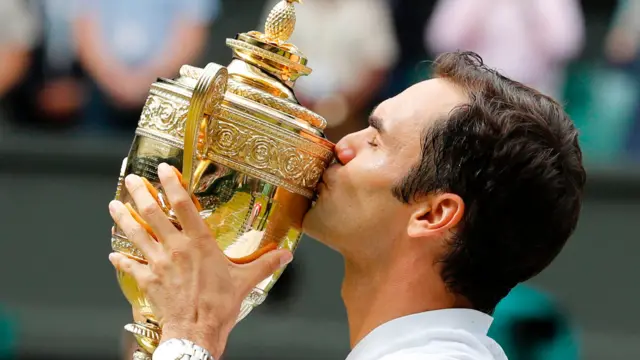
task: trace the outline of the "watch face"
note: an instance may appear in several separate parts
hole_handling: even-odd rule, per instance
[[[161,344],[156,350],[153,355],[153,360],[180,360],[186,353],[186,345],[179,340],[175,339],[171,339]]]

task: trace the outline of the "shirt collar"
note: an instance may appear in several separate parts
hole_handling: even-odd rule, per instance
[[[381,355],[395,344],[405,341],[409,338],[419,337],[426,331],[438,329],[449,329],[462,330],[474,334],[483,335],[487,335],[489,329],[493,320],[491,316],[473,309],[442,309],[409,315],[394,319],[377,327],[357,343],[347,358],[349,360],[359,358],[363,354],[371,355],[377,353]]]

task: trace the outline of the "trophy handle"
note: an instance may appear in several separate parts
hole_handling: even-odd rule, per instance
[[[184,140],[183,163],[182,175],[189,194],[192,194],[194,185],[193,176],[196,163],[198,156],[198,145],[200,126],[206,115],[211,117],[216,116],[225,94],[228,80],[228,70],[223,66],[213,63],[209,63],[203,70],[190,67],[190,70],[196,70],[199,74],[198,79],[193,91],[186,120]]]

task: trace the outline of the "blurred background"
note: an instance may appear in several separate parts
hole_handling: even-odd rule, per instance
[[[640,1],[550,0],[309,0],[297,7],[298,25],[291,41],[307,54],[314,73],[295,85],[301,102],[329,119],[327,135],[334,142],[345,134],[366,126],[366,116],[374,104],[429,76],[429,61],[439,52],[466,48],[480,53],[490,65],[563,101],[580,130],[590,178],[579,229],[557,261],[533,281],[517,288],[499,305],[491,331],[513,360],[640,359],[640,286],[637,280],[640,246],[636,227],[640,215]],[[0,225],[3,230],[0,257],[0,359],[125,359],[131,339],[121,331],[131,315],[107,258],[111,223],[106,206],[113,197],[121,161],[126,155],[150,84],[159,76],[174,77],[181,64],[204,65],[210,61],[225,65],[232,59],[224,39],[249,30],[263,30],[263,20],[274,1],[257,0],[0,0]],[[344,359],[349,350],[346,320],[339,293],[342,270],[340,257],[305,237],[293,263],[265,302],[234,330],[224,359]]]

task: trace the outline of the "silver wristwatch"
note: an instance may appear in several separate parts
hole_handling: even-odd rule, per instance
[[[182,339],[171,339],[160,344],[153,354],[152,360],[214,360],[210,353],[205,349],[197,345],[190,341]]]

